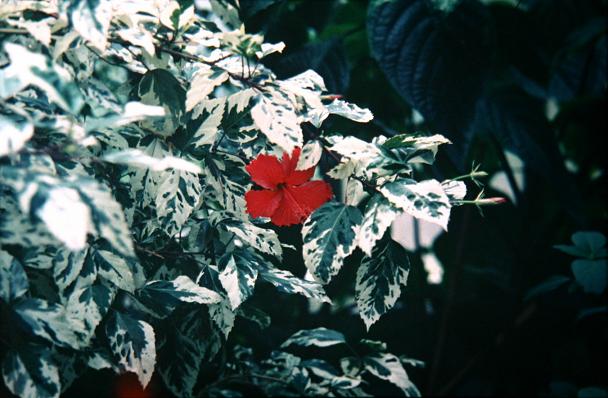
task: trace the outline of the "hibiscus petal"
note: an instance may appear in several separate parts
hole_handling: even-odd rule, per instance
[[[275,156],[265,155],[263,154],[258,156],[245,167],[248,173],[250,174],[252,181],[264,188],[273,189],[279,184],[285,182],[286,176],[289,174],[284,172],[284,167]]]
[[[282,164],[284,168],[286,177],[285,182],[291,185],[299,185],[310,180],[314,174],[314,167],[309,169],[303,170],[296,170],[297,165],[302,148],[296,147],[292,153],[291,158],[286,154],[283,155]]]
[[[245,194],[245,198],[247,205],[247,212],[253,217],[271,217],[278,207],[284,194],[280,191],[264,190],[250,190]]]
[[[316,209],[331,198],[332,194],[331,186],[323,181],[312,181],[299,186],[286,186],[283,190],[283,196],[278,207],[272,216],[271,221],[276,225],[281,226],[298,224],[302,222]]]

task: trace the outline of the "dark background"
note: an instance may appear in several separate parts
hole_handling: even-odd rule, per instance
[[[425,361],[425,368],[407,368],[410,376],[424,395],[531,395],[572,396],[587,386],[607,387],[607,312],[581,317],[582,310],[606,305],[606,295],[588,295],[574,282],[525,301],[526,292],[553,275],[573,276],[569,267],[573,258],[552,248],[554,244],[568,244],[574,231],[606,231],[606,65],[606,1],[578,0],[460,1],[449,13],[433,7],[449,1],[403,0],[376,8],[364,0],[324,1],[241,0],[241,10],[248,32],[264,32],[267,42],[285,41],[285,52],[266,61],[279,77],[288,77],[311,68],[323,75],[329,91],[372,110],[376,119],[366,125],[330,118],[323,127],[328,132],[339,132],[369,139],[376,135],[424,131],[443,134],[454,142],[447,150],[441,148],[436,165],[417,177],[448,178],[468,173],[472,160],[491,176],[501,171],[506,174],[517,201],[485,209],[483,218],[474,206],[454,208],[448,233],[440,235],[432,248],[446,271],[441,284],[429,284],[420,256],[424,248],[410,255],[411,269],[407,288],[396,306],[367,332],[353,305],[355,271],[362,254],[358,250],[327,290],[335,305],[311,314],[304,298],[280,294],[267,285],[259,285],[251,302],[272,316],[272,326],[262,331],[249,321],[238,319],[228,345],[247,344],[263,357],[296,330],[322,326],[342,331],[350,341],[366,338],[386,341],[390,352]],[[155,375],[147,392],[139,392],[134,375],[117,378],[108,371],[88,371],[67,393],[76,396],[166,396],[161,382]],[[515,184],[516,171],[504,155],[506,149],[522,159],[525,187]],[[298,253],[292,253],[285,258],[285,266],[301,276],[304,268]],[[281,239],[300,245],[299,226],[279,230]],[[366,390],[378,395],[395,395],[399,392],[388,384],[373,385]],[[331,360],[349,353],[334,348],[317,353]],[[486,185],[487,196],[506,196]],[[425,118],[422,124],[412,116],[413,108]],[[471,199],[480,189],[468,183]],[[565,169],[566,159],[577,168]],[[317,352],[310,350],[301,354],[313,357]]]

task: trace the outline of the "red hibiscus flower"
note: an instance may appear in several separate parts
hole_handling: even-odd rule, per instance
[[[255,183],[265,189],[259,190],[250,190],[246,193],[247,211],[252,217],[270,217],[272,222],[278,226],[284,226],[302,223],[313,211],[331,198],[332,192],[330,185],[323,181],[309,181],[314,173],[314,167],[309,169],[300,171],[296,169],[301,149],[296,147],[290,157],[286,152],[280,161],[276,156],[259,155],[246,166],[247,171]]]

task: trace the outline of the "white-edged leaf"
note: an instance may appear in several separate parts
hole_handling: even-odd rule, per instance
[[[29,284],[27,276],[20,262],[4,250],[0,250],[0,298],[7,303],[24,295],[29,290]]]
[[[449,219],[451,205],[449,199],[440,183],[435,180],[427,180],[419,182],[408,179],[400,179],[386,184],[381,187],[380,191],[393,205],[414,217],[440,225],[446,232]]]
[[[358,236],[357,243],[363,252],[370,256],[377,241],[382,238],[388,228],[401,212],[401,211],[389,202],[386,198],[379,194],[375,194],[367,204]]]
[[[100,118],[87,118],[85,125],[85,130],[88,132],[105,128],[112,127],[116,128],[125,125],[150,118],[162,117],[165,116],[165,110],[162,106],[147,105],[140,102],[132,101],[126,104],[122,113],[117,114]]]
[[[112,353],[117,362],[123,371],[135,372],[141,385],[145,388],[153,375],[156,359],[155,334],[152,326],[142,320],[138,320],[119,312],[113,312],[109,318],[105,328]]]
[[[314,329],[301,330],[295,333],[280,345],[283,349],[291,345],[303,346],[306,347],[310,346],[323,347],[327,347],[345,343],[346,342],[343,334],[334,330],[329,329],[321,327]]]
[[[311,140],[305,144],[302,148],[299,160],[297,165],[296,170],[305,170],[310,168],[316,166],[320,159],[322,154],[323,148],[321,143],[317,140]]]
[[[90,255],[96,267],[98,274],[121,289],[131,292],[135,291],[135,285],[133,273],[131,267],[125,258],[107,250],[94,250]]]
[[[355,297],[360,316],[365,323],[368,330],[379,318],[394,306],[401,293],[401,286],[406,286],[409,270],[409,261],[405,249],[391,239],[387,239],[374,248],[370,256],[364,257],[357,271],[355,291]]]
[[[231,303],[228,299],[224,299],[219,303],[210,305],[208,308],[209,315],[211,319],[224,336],[226,339],[234,326],[235,314],[232,309]]]
[[[333,276],[337,274],[342,266],[344,259],[353,252],[357,244],[356,239],[362,219],[361,212],[355,207],[336,202],[328,202],[314,211],[304,223],[302,228],[304,261],[308,269],[316,279],[325,284],[329,282]]]
[[[2,365],[2,373],[5,386],[14,394],[22,398],[54,398],[59,397],[61,390],[61,384],[58,365],[53,361],[52,354],[49,349],[40,345],[29,344],[17,350],[12,349],[6,352]]]
[[[4,115],[0,115],[0,157],[19,152],[28,140],[32,137],[34,130],[33,125],[28,121],[19,122]]]

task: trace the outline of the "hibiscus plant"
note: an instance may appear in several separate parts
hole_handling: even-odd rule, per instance
[[[261,35],[246,32],[239,19],[236,1],[198,1],[191,5],[171,0],[76,0],[38,1],[0,0],[0,9],[0,355],[3,383],[13,393],[22,397],[57,397],[89,368],[135,373],[144,388],[154,376],[175,396],[228,395],[244,380],[270,395],[366,395],[365,381],[370,375],[392,383],[408,395],[419,394],[403,367],[417,362],[388,353],[384,343],[364,340],[338,366],[319,359],[303,359],[289,352],[290,346],[319,347],[347,344],[341,332],[320,327],[296,333],[266,359],[255,359],[244,340],[230,352],[224,351],[237,317],[256,320],[263,328],[268,320],[262,309],[246,305],[258,283],[270,283],[280,294],[298,294],[318,303],[332,303],[324,288],[358,247],[364,254],[356,274],[356,306],[367,329],[394,306],[409,275],[407,251],[391,239],[390,224],[403,212],[447,229],[451,208],[465,202],[466,186],[461,180],[415,180],[417,170],[433,162],[439,147],[450,142],[440,135],[407,133],[388,136],[380,134],[371,142],[323,128],[330,114],[366,124],[373,114],[326,91],[323,79],[312,70],[281,80],[261,62],[266,55],[283,52],[284,43],[265,43]],[[307,269],[288,271],[282,261],[284,251],[294,249],[293,242],[281,241],[277,232],[289,225],[301,229],[301,253]],[[217,380],[201,383],[201,369],[213,366]]]

